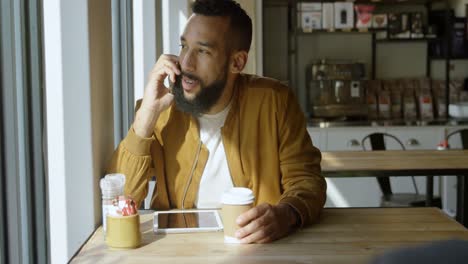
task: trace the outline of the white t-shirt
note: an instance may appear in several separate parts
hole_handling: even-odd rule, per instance
[[[233,187],[233,183],[228,166],[224,146],[222,141],[221,130],[231,106],[230,104],[222,111],[213,115],[208,115],[206,114],[198,117],[200,128],[200,136],[203,143],[207,148],[209,152],[208,160],[207,162],[200,182],[197,199],[195,203],[197,208],[220,208],[221,206],[220,200],[223,193]]]

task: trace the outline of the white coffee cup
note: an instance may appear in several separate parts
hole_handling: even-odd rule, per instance
[[[235,236],[236,231],[239,227],[236,222],[237,217],[241,214],[247,211],[253,207],[254,200],[255,198],[251,189],[240,187],[234,187],[229,190],[223,194],[221,204],[222,202],[222,210],[221,212],[224,229],[224,243],[241,243]]]

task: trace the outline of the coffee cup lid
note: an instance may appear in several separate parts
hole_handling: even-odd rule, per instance
[[[229,190],[223,194],[221,203],[225,204],[236,205],[244,205],[253,203],[255,198],[251,189],[240,187],[234,187]]]

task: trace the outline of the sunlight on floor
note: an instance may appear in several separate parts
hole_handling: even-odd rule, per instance
[[[350,205],[343,195],[332,181],[328,179],[326,179],[327,185],[327,200],[331,201],[331,206],[334,207],[350,207]]]

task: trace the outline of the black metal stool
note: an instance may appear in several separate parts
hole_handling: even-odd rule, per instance
[[[457,201],[463,201],[463,196],[468,194],[465,193],[468,191],[468,181],[465,177],[461,176],[457,176]],[[445,139],[448,143],[451,137],[457,134],[459,134],[461,139],[462,147],[462,149],[468,149],[468,129],[459,129],[448,134]],[[465,214],[463,213],[466,209],[464,204],[457,203],[457,212],[462,212],[461,215],[456,214],[456,220],[463,223],[463,222],[467,220],[468,219],[463,219]]]

